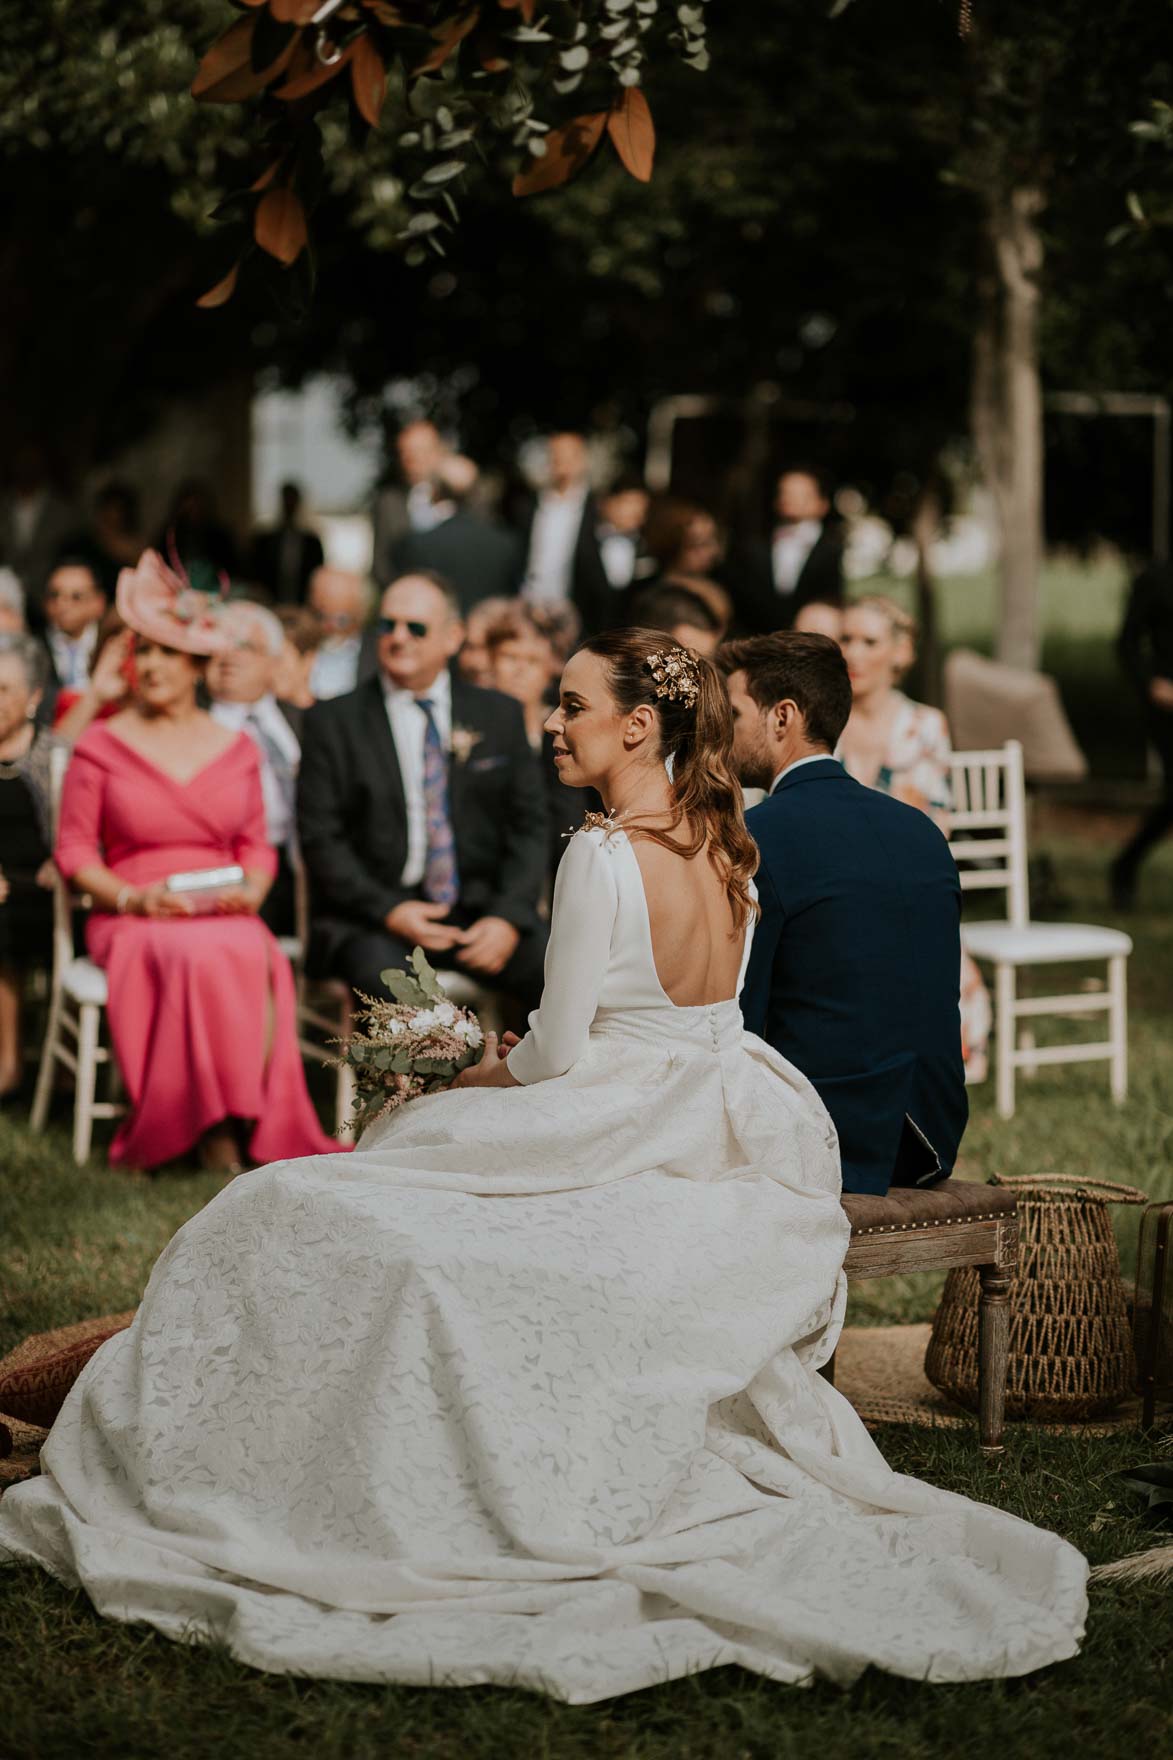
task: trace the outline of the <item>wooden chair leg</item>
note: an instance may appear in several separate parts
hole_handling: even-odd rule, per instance
[[[979,1442],[983,1454],[996,1455],[1004,1452],[1004,1420],[1006,1383],[1008,1370],[1010,1273],[996,1264],[979,1266],[980,1289],[979,1308]]]
[[[41,1058],[30,1117],[30,1127],[38,1133],[45,1128],[53,1086],[55,1066],[61,1029],[62,997],[60,989],[54,989],[50,1002]]]
[[[98,1062],[97,1055],[101,1010],[94,1004],[83,1004],[79,1011],[79,1024],[73,1140],[74,1161],[80,1166],[88,1160],[92,1141],[93,1107],[95,1100]]]
[[[996,1064],[996,1106],[999,1117],[1006,1119],[1012,1117],[1015,1110],[1015,1074],[1016,1022],[1014,1008],[1016,997],[1016,973],[1014,967],[1000,962],[995,969],[996,985],[995,1054]]]
[[[1125,955],[1118,955],[1109,960],[1109,1038],[1112,1049],[1110,1067],[1110,1086],[1112,1099],[1118,1104],[1123,1103],[1127,1097],[1128,1081],[1127,1010],[1127,964]]]

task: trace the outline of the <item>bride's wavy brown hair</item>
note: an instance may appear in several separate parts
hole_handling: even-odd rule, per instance
[[[724,679],[708,660],[686,650],[697,672],[698,692],[693,706],[658,694],[648,661],[653,654],[670,652],[676,644],[662,631],[626,627],[585,639],[579,648],[598,657],[606,664],[609,688],[621,715],[645,705],[657,711],[662,755],[671,761],[672,823],[664,829],[633,822],[624,828],[691,860],[705,848],[724,882],[738,931],[758,912],[749,885],[758,865],[758,851],[744,824],[742,791],[733,768],[733,718]],[[682,824],[690,828],[691,836],[673,836]]]

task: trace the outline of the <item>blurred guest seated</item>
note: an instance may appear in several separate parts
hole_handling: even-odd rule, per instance
[[[722,533],[714,516],[706,509],[698,504],[671,497],[662,497],[652,502],[645,531],[645,544],[657,567],[660,577],[711,577],[721,565],[725,547]]]
[[[369,581],[357,573],[329,566],[318,569],[310,580],[309,605],[321,623],[323,636],[310,673],[310,689],[316,701],[347,694],[376,671],[374,639],[366,627],[371,613],[373,596]]]
[[[843,622],[843,606],[826,600],[811,599],[797,609],[792,627],[798,632],[824,635],[837,643],[841,642]]]
[[[211,486],[202,479],[193,477],[181,483],[174,498],[164,528],[156,538],[155,547],[175,569],[180,565],[193,584],[207,591],[215,590],[225,576],[232,577],[239,572],[240,558],[237,543],[231,532],[218,518]]]
[[[1149,566],[1133,583],[1117,646],[1118,655],[1141,700],[1148,739],[1157,754],[1161,770],[1161,796],[1112,865],[1110,881],[1114,906],[1125,911],[1134,906],[1140,866],[1150,851],[1160,843],[1173,825],[1173,566],[1165,563]]]
[[[292,936],[296,929],[294,866],[296,859],[296,780],[300,757],[299,741],[275,693],[277,675],[285,645],[285,633],[277,617],[267,608],[241,600],[223,605],[219,621],[229,644],[210,657],[206,672],[212,719],[225,728],[246,733],[256,746],[260,760],[266,840],[278,854],[278,869],[258,914],[275,935]]]
[[[392,548],[393,573],[398,576],[424,571],[440,572],[455,590],[464,616],[481,600],[515,594],[521,583],[523,554],[516,534],[472,509],[468,503],[478,481],[477,466],[469,459],[452,453],[440,463],[432,479],[434,522],[427,530],[408,530]]]
[[[277,604],[299,606],[305,602],[311,577],[323,563],[323,549],[320,537],[300,524],[303,502],[302,492],[298,483],[287,481],[281,485],[281,514],[277,525],[273,529],[256,532],[252,539],[248,567],[248,576],[267,592]]]
[[[686,588],[664,584],[643,589],[632,596],[628,605],[628,620],[633,626],[663,631],[678,645],[706,657],[713,656],[724,634],[724,626],[704,599]]]
[[[41,720],[52,721],[55,712],[57,695],[60,690],[79,691],[84,690],[97,643],[99,627],[107,602],[89,563],[79,558],[66,557],[55,566],[46,585],[44,600],[45,629],[44,639],[49,665],[49,686]]]
[[[491,672],[486,637],[487,630],[511,611],[518,603],[514,596],[483,599],[468,614],[464,621],[464,640],[457,656],[457,665],[460,675],[467,683],[492,689]]]
[[[433,495],[433,481],[451,450],[432,421],[416,420],[406,424],[395,437],[394,448],[396,468],[392,479],[377,492],[372,512],[373,540],[372,574],[377,584],[383,588],[394,577],[393,552],[397,543],[410,532],[426,531],[442,517]]]
[[[842,532],[831,519],[830,483],[819,471],[806,467],[789,469],[778,477],[774,508],[777,523],[769,543],[748,547],[730,574],[739,622],[758,634],[792,626],[799,609],[813,598],[838,605],[844,600]]]
[[[131,1108],[110,1149],[114,1164],[153,1168],[199,1147],[203,1164],[223,1170],[239,1167],[245,1149],[258,1162],[323,1152],[335,1146],[320,1128],[309,1098],[297,1044],[292,971],[257,914],[276,870],[276,856],[266,840],[261,775],[256,745],[197,708],[196,691],[206,658],[228,646],[215,602],[189,587],[150,552],[118,581],[117,609],[135,636],[135,694],[131,706],[86,733],[77,746],[66,778],[55,859],[63,875],[95,902],[86,929],[87,951],[109,974],[109,1027]],[[173,883],[230,866],[243,868],[243,880],[206,891]]]
[[[499,694],[470,686],[448,669],[464,638],[455,596],[438,577],[413,575],[392,583],[383,594],[377,626],[379,674],[347,697],[317,705],[305,718],[298,802],[299,835],[311,890],[312,923],[308,967],[312,974],[338,976],[366,995],[387,996],[379,973],[405,964],[417,944],[439,968],[460,967],[529,1008],[540,996],[546,932],[539,915],[548,857],[545,793],[537,760],[530,747],[520,706]]]
[[[52,907],[51,822],[49,736],[34,724],[44,671],[44,655],[37,641],[24,634],[0,633],[0,1097],[17,1091],[22,1078],[21,999],[25,971],[51,965]]]
[[[96,494],[90,526],[69,540],[66,546],[68,552],[89,564],[105,596],[112,600],[120,569],[135,564],[144,547],[138,495],[130,484],[112,480]]]
[[[53,716],[52,729],[57,741],[73,746],[92,722],[110,718],[126,705],[133,691],[133,634],[127,630],[116,608],[110,608],[102,617],[87,679],[82,689],[63,689],[57,693]]]
[[[562,665],[546,627],[544,607],[532,608],[515,602],[508,606],[485,631],[489,685],[522,704],[528,743],[540,760],[546,789],[550,836],[549,873],[551,879],[566,846],[566,830],[579,828],[587,811],[598,810],[600,803],[593,791],[563,787],[554,760],[554,737],[545,730]]]
[[[25,591],[26,615],[33,633],[39,632],[43,619],[43,594],[50,572],[78,521],[75,511],[54,485],[47,447],[38,439],[30,439],[19,444],[11,461],[8,484],[0,497],[0,559],[15,573]]]
[[[19,579],[11,569],[0,565],[0,634],[21,634],[26,632],[25,607],[25,595]]]
[[[940,710],[910,700],[897,685],[916,660],[916,621],[896,603],[881,596],[866,596],[845,608],[840,646],[847,662],[853,695],[852,710],[835,753],[850,775],[866,786],[875,788],[925,812],[947,836],[949,830],[951,741],[947,724]],[[992,1017],[988,993],[974,961],[963,951],[960,987],[963,1050],[968,1083],[985,1079]]]
[[[299,714],[290,712],[302,712],[312,706],[316,699],[311,684],[312,669],[323,640],[324,630],[319,616],[307,606],[279,606],[275,611],[284,633],[284,645],[275,676],[274,691],[296,733],[300,731]]]

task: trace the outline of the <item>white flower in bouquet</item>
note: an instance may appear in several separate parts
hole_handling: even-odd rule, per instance
[[[421,1095],[446,1089],[460,1071],[481,1060],[485,1038],[476,1014],[449,1001],[422,949],[417,947],[411,957],[412,972],[391,969],[380,974],[395,1000],[391,1002],[359,995],[363,1006],[340,1061],[350,1066],[354,1074],[356,1093],[355,1111],[349,1123],[356,1136],[378,1117]]]

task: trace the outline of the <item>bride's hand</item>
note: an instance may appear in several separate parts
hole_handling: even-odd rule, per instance
[[[452,1083],[452,1088],[512,1087],[520,1085],[512,1075],[505,1060],[510,1045],[499,1043],[496,1033],[486,1034],[483,1054],[480,1061],[460,1072]]]

